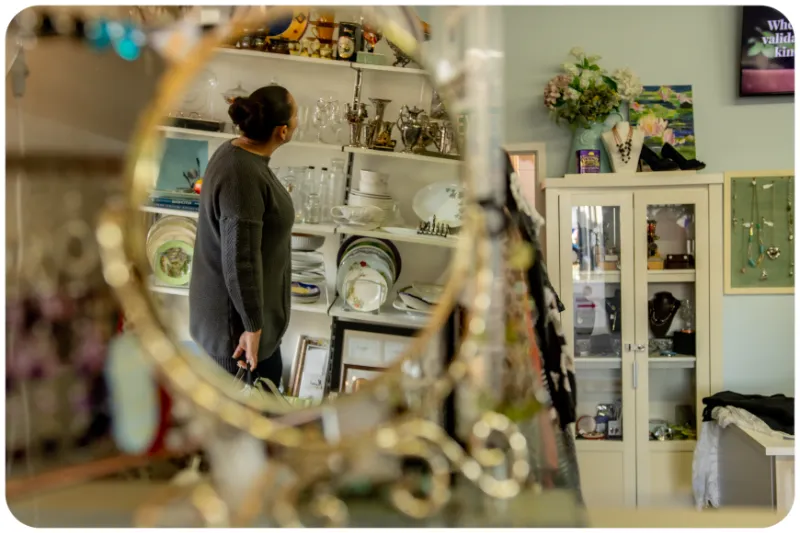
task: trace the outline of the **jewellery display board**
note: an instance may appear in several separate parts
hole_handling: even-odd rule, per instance
[[[794,294],[794,172],[790,170],[779,171],[749,171],[725,173],[724,192],[724,261],[725,294]]]

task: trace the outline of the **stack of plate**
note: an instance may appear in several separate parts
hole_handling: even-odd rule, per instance
[[[146,253],[157,283],[164,285],[176,287],[188,286],[191,276],[191,271],[197,227],[194,220],[186,217],[174,216],[165,216],[151,226],[146,239]]]
[[[401,311],[417,314],[431,314],[441,298],[444,288],[438,285],[419,283],[414,283],[411,287],[407,287],[399,290],[396,298],[393,304],[394,308]]]
[[[325,283],[324,266],[324,259],[322,254],[317,252],[298,251],[292,250],[292,302],[300,304],[309,304],[317,302],[320,298],[322,292],[321,285]]]
[[[349,308],[360,311],[371,312],[378,310],[386,301],[400,273],[401,263],[399,252],[391,241],[368,237],[353,236],[347,239],[340,248],[337,259],[338,265],[336,288]]]
[[[370,170],[361,170],[358,189],[351,189],[348,198],[348,205],[359,207],[378,207],[386,212],[387,217],[392,216],[394,211],[394,201],[388,191],[388,175]]]

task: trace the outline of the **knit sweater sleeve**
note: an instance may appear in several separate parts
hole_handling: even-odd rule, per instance
[[[265,203],[262,190],[258,181],[258,176],[250,172],[236,172],[222,181],[219,192],[220,235],[223,275],[230,298],[243,323],[245,330],[251,332],[261,330],[263,325],[263,308],[262,295],[263,269],[261,247]]]

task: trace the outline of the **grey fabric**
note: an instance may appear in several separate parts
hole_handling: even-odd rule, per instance
[[[294,208],[289,194],[268,167],[269,159],[238,148],[228,141],[216,151],[209,162],[203,181],[190,288],[190,331],[192,338],[224,368],[235,375],[237,368],[232,356],[242,332],[262,330],[258,361],[266,359],[275,353],[288,324],[290,315],[291,259],[291,230],[294,220]]]

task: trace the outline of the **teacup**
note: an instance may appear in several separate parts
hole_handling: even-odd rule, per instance
[[[385,211],[375,206],[336,206],[331,208],[330,213],[335,222],[342,224],[365,225],[373,225],[377,227],[382,223],[385,217]]]
[[[360,172],[359,191],[367,194],[380,195],[388,195],[388,175],[383,173],[369,170],[361,170]]]

